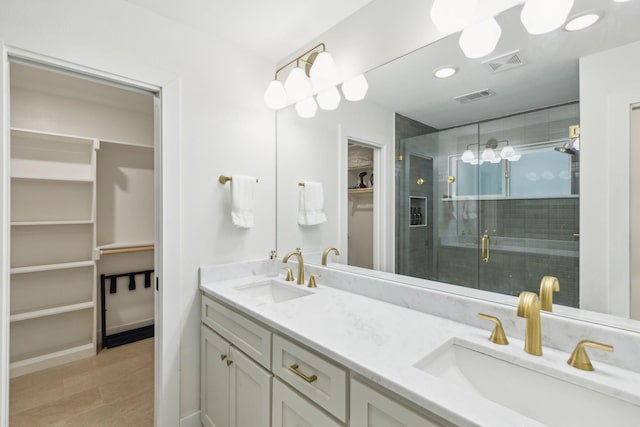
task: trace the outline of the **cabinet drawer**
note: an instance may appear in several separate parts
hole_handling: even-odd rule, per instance
[[[272,407],[272,427],[340,427],[340,425],[324,413],[276,378],[273,382],[273,391],[272,396],[273,400]]]
[[[211,328],[260,364],[269,370],[271,367],[271,333],[266,329],[249,320],[207,297],[203,295],[202,300],[202,322]]]
[[[346,423],[346,400],[347,372],[341,368],[324,360],[295,344],[275,334],[273,340],[273,373],[282,379],[319,406],[323,408],[340,420]]]

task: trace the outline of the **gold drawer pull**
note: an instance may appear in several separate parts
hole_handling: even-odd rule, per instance
[[[311,377],[307,376],[298,370],[299,366],[298,364],[292,364],[288,369],[295,374],[306,381],[306,382],[311,383],[317,380],[317,376],[315,374],[310,376]]]

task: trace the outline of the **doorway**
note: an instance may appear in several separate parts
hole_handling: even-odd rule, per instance
[[[347,261],[348,265],[366,268],[374,268],[374,219],[375,211],[374,207],[375,169],[375,148],[349,139],[348,144],[347,179],[348,183],[348,217],[347,224],[348,252]]]
[[[139,425],[154,425],[154,343],[148,340],[129,347],[142,353],[132,356],[131,350],[118,346],[149,336],[154,323],[156,258],[153,252],[157,238],[153,219],[156,215],[155,186],[157,100],[156,93],[23,60],[10,60],[10,175],[11,206],[9,215],[11,240],[10,303],[10,417],[12,426],[74,421],[88,400],[92,410],[102,411],[134,402],[146,412]],[[113,393],[113,401],[103,398],[120,385],[130,392],[134,385],[143,385],[138,396],[117,402],[124,393]],[[132,359],[137,360],[145,376],[126,386],[134,377],[128,369]],[[72,409],[66,413],[57,409],[62,405]],[[29,389],[28,383],[38,384],[37,389]],[[106,292],[101,292],[106,280],[109,286]],[[91,395],[100,395],[99,402],[91,399]],[[39,380],[54,377],[53,381]]]

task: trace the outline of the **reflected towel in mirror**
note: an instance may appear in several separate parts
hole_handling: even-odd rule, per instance
[[[323,223],[327,221],[324,211],[324,201],[322,184],[317,182],[304,182],[304,185],[299,187],[299,202],[298,223],[301,225],[309,226]]]
[[[254,224],[254,198],[256,182],[256,177],[251,176],[233,175],[231,181],[231,214],[233,223],[238,227],[245,228],[251,228]]]

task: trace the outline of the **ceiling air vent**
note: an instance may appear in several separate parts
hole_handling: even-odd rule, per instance
[[[496,73],[505,71],[522,66],[526,64],[523,60],[519,55],[519,50],[518,50],[486,60],[482,62],[488,69],[492,73]]]
[[[453,98],[457,101],[464,104],[482,99],[488,98],[496,95],[496,93],[489,89],[482,90],[463,95]]]

